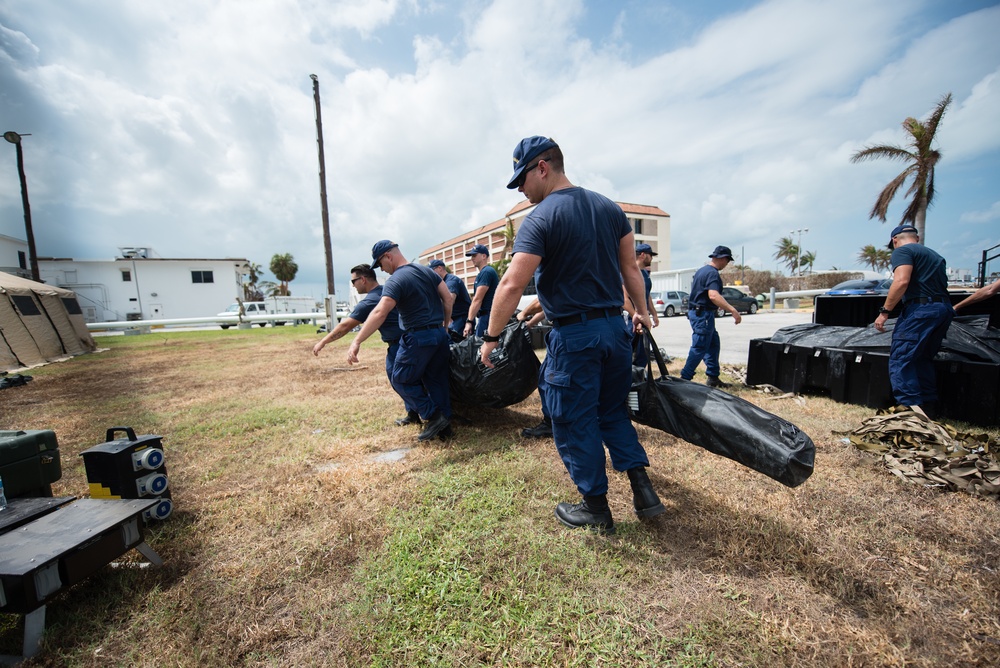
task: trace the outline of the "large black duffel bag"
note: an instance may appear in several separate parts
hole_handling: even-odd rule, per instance
[[[450,373],[451,402],[480,407],[501,408],[521,402],[536,389],[540,362],[532,347],[529,330],[523,322],[512,319],[501,333],[499,343],[489,359],[496,366],[492,370],[479,362],[482,339],[472,336],[451,346]]]
[[[789,487],[794,487],[805,481],[813,471],[815,447],[810,437],[793,424],[733,395],[696,383],[669,376],[659,351],[647,332],[644,337],[651,355],[643,379],[634,382],[629,399],[629,411],[634,421],[666,432],[709,451],[736,461]],[[654,381],[652,371],[654,357],[662,376]]]

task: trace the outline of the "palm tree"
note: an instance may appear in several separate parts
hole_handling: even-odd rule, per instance
[[[294,261],[293,256],[289,253],[284,254],[275,254],[272,258],[270,264],[270,270],[280,283],[279,288],[279,294],[282,296],[289,296],[290,292],[288,288],[288,283],[294,279],[298,270],[298,266]]]
[[[905,195],[913,197],[903,214],[901,223],[912,223],[917,230],[921,243],[926,243],[925,228],[926,212],[934,198],[934,173],[936,165],[941,158],[941,153],[931,146],[943,115],[953,98],[949,92],[938,103],[926,122],[908,117],[902,124],[909,137],[908,148],[891,145],[872,145],[858,151],[851,158],[852,163],[883,158],[908,162],[907,167],[888,184],[879,195],[869,215],[870,219],[877,217],[885,223],[888,207],[899,189],[909,177],[913,177],[913,181]]]
[[[263,272],[261,265],[257,263],[252,262],[248,264],[248,280],[242,284],[245,301],[261,301],[263,297],[263,293],[258,286]]]
[[[815,251],[809,251],[802,254],[799,260],[799,267],[808,267],[809,273],[812,273],[812,269],[816,259],[816,255]]]
[[[862,264],[870,266],[873,271],[883,271],[889,267],[890,263],[891,252],[884,248],[878,248],[870,244],[863,247],[860,251],[857,257]]]
[[[508,218],[505,226],[502,231],[491,233],[495,237],[502,237],[504,240],[504,245],[499,259],[490,263],[498,273],[501,278],[510,264],[511,258],[511,253],[516,236],[512,220]]]
[[[790,272],[794,274],[798,270],[800,253],[798,247],[789,236],[779,239],[775,246],[777,250],[773,255],[775,259],[789,267]]]

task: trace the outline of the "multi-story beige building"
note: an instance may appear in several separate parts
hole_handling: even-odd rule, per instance
[[[491,250],[491,262],[502,259],[507,242],[506,231],[509,222],[516,233],[525,218],[535,207],[525,199],[513,208],[502,218],[431,247],[422,251],[417,260],[423,265],[434,259],[442,259],[453,273],[464,280],[469,288],[473,286],[478,271],[464,252],[478,244],[482,244]],[[637,243],[648,243],[657,254],[650,269],[654,272],[670,269],[670,215],[656,206],[618,202],[633,228]]]

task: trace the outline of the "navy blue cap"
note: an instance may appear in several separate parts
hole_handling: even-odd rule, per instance
[[[657,256],[659,253],[654,252],[649,244],[645,243],[641,243],[636,246],[635,251],[637,255],[641,253],[648,253],[652,256]]]
[[[392,249],[398,247],[398,244],[388,240],[380,240],[374,244],[372,251],[373,267],[377,266],[382,255],[383,255]]]
[[[445,268],[446,266],[442,260],[438,259],[433,259],[435,260],[431,260],[428,266],[433,269],[439,267]]]
[[[901,224],[893,229],[890,235],[890,239],[887,246],[888,250],[893,250],[893,238],[900,234],[905,232],[913,234],[918,234],[917,229],[910,224]]]
[[[507,185],[507,189],[516,189],[518,186],[518,181],[523,171],[529,164],[533,158],[550,149],[559,147],[552,139],[540,136],[533,136],[521,140],[514,150],[513,155],[513,163],[514,171],[512,176]]]
[[[490,253],[486,246],[481,244],[477,244],[464,254],[467,256],[471,256],[480,253],[489,256]]]
[[[710,258],[727,258],[730,260],[734,259],[731,251],[728,247],[720,245],[716,247],[712,254],[709,255]]]

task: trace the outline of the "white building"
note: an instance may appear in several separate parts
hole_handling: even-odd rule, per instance
[[[28,243],[24,240],[0,234],[0,272],[16,275],[25,278],[32,278],[28,261]]]
[[[423,265],[434,259],[442,259],[453,273],[464,280],[471,291],[478,271],[464,252],[478,244],[484,245],[491,250],[491,261],[500,260],[505,244],[504,231],[509,221],[517,232],[521,223],[536,206],[525,200],[509,210],[503,218],[424,250],[417,259]],[[635,234],[636,243],[648,243],[658,255],[653,258],[651,272],[670,269],[670,215],[656,206],[625,203],[618,202],[631,224]]]
[[[39,257],[39,273],[43,282],[75,291],[86,322],[104,322],[130,320],[199,317],[217,314],[243,295],[242,283],[248,272],[248,260],[241,258],[160,258],[151,248],[141,247],[119,247],[120,256],[110,260],[77,260],[70,258]]]

